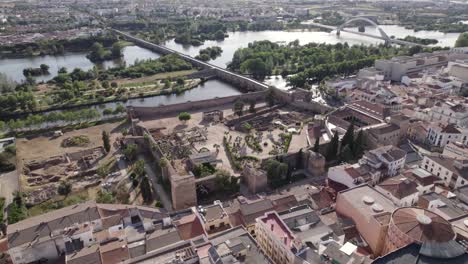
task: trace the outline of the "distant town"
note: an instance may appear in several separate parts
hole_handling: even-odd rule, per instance
[[[186,0],[120,1],[15,0],[0,2],[0,263],[20,264],[38,263],[97,264],[132,263],[243,263],[302,264],[332,263],[349,264],[468,263],[468,2],[447,0],[383,1],[312,0],[190,1]]]

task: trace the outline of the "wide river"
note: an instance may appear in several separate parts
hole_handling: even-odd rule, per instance
[[[366,37],[344,32],[341,32],[341,36],[337,36],[334,31],[330,33],[315,31],[260,31],[256,32],[250,31],[245,32],[230,32],[229,37],[222,41],[207,41],[202,45],[197,47],[178,44],[172,40],[165,43],[167,47],[192,56],[198,55],[200,50],[212,46],[220,46],[223,50],[222,55],[214,60],[209,62],[223,68],[231,61],[235,52],[238,48],[247,47],[249,43],[256,41],[267,40],[274,42],[287,43],[295,40],[299,40],[301,45],[313,42],[320,43],[326,43],[333,44],[341,42],[342,43],[346,42],[351,45],[354,44],[375,45],[383,42],[382,40]],[[436,45],[453,47],[458,37],[459,33],[444,33],[436,31],[419,31],[409,30],[397,25],[382,25],[381,28],[386,32],[388,36],[394,36],[397,38],[403,38],[409,35],[421,38],[431,38],[436,39],[440,42]],[[372,34],[380,36],[375,27],[366,27],[366,33]],[[357,31],[357,28],[351,28],[349,29]]]
[[[122,50],[123,56],[121,59],[113,61],[107,61],[101,64],[96,65],[86,58],[87,52],[80,52],[66,53],[62,55],[53,56],[53,55],[40,56],[27,58],[14,58],[0,59],[0,72],[6,74],[11,79],[17,82],[24,80],[23,69],[30,67],[38,67],[42,64],[46,64],[50,66],[49,73],[51,74],[35,77],[37,82],[49,80],[56,76],[59,68],[64,67],[71,71],[75,68],[80,68],[84,70],[92,69],[94,66],[107,68],[114,67],[123,63],[127,65],[131,65],[138,59],[154,59],[160,57],[160,55],[149,50],[135,46],[127,46]]]
[[[297,40],[302,44],[314,42],[334,44],[339,42],[344,43],[370,45],[382,43],[380,40],[356,35],[344,32],[339,37],[334,33],[304,30],[305,31],[266,31],[230,32],[228,37],[222,41],[207,41],[201,46],[196,47],[177,44],[172,40],[165,43],[167,47],[192,56],[198,55],[200,49],[213,46],[218,46],[222,48],[223,52],[221,56],[210,62],[220,67],[226,67],[231,60],[235,51],[239,48],[246,47],[253,41],[268,40],[280,43],[285,43]],[[70,70],[77,68],[88,70],[95,66],[108,68],[121,64],[131,65],[137,60],[157,58],[161,55],[137,46],[128,46],[123,49],[123,58],[118,61],[109,61],[99,65],[95,65],[86,58],[86,52],[78,53],[69,53],[57,56],[47,56],[24,58],[0,59],[0,72],[5,74],[14,81],[21,82],[24,78],[22,69],[30,67],[38,67],[43,63],[50,66],[50,75],[36,77],[36,81],[47,81],[57,75],[57,70],[61,67],[65,67]],[[203,86],[198,87],[181,95],[159,96],[142,100],[130,100],[126,103],[134,106],[169,104],[226,96],[241,93],[233,87],[220,81],[209,81]],[[422,38],[433,38],[439,40],[439,46],[453,46],[459,34],[455,33],[443,33],[435,31],[423,31],[415,32],[396,25],[384,25],[380,27],[390,36],[401,38],[410,35]],[[285,81],[279,77],[267,80],[270,84],[274,84],[286,90]],[[366,33],[379,35],[377,29],[372,27],[366,27]]]

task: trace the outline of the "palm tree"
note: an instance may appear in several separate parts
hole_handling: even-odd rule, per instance
[[[217,155],[219,152],[220,145],[219,144],[215,144],[213,146],[216,150]]]

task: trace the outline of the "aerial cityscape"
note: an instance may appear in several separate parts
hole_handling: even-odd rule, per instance
[[[22,0],[0,0],[0,264],[197,264],[433,264],[468,264],[468,0]]]

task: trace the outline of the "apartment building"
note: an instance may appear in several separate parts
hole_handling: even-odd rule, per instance
[[[460,127],[468,127],[468,105],[463,102],[443,101],[445,102],[438,102],[431,108],[430,117],[430,121],[443,123],[446,124],[454,124]]]
[[[291,264],[295,263],[296,258],[295,254],[300,250],[301,244],[280,217],[277,212],[272,211],[264,214],[264,215],[256,219],[256,223],[255,227],[256,233],[256,238],[257,242],[266,255],[270,257],[275,264]]]
[[[448,157],[441,155],[432,155],[428,156],[425,156],[420,166],[427,171],[433,174],[444,182],[445,186],[453,188],[457,188],[468,184],[468,159],[461,160]]]
[[[431,123],[428,130],[427,140],[431,145],[435,147],[444,148],[447,144],[455,142],[459,142],[463,144],[468,144],[468,129],[464,128],[461,128],[454,124]]]

